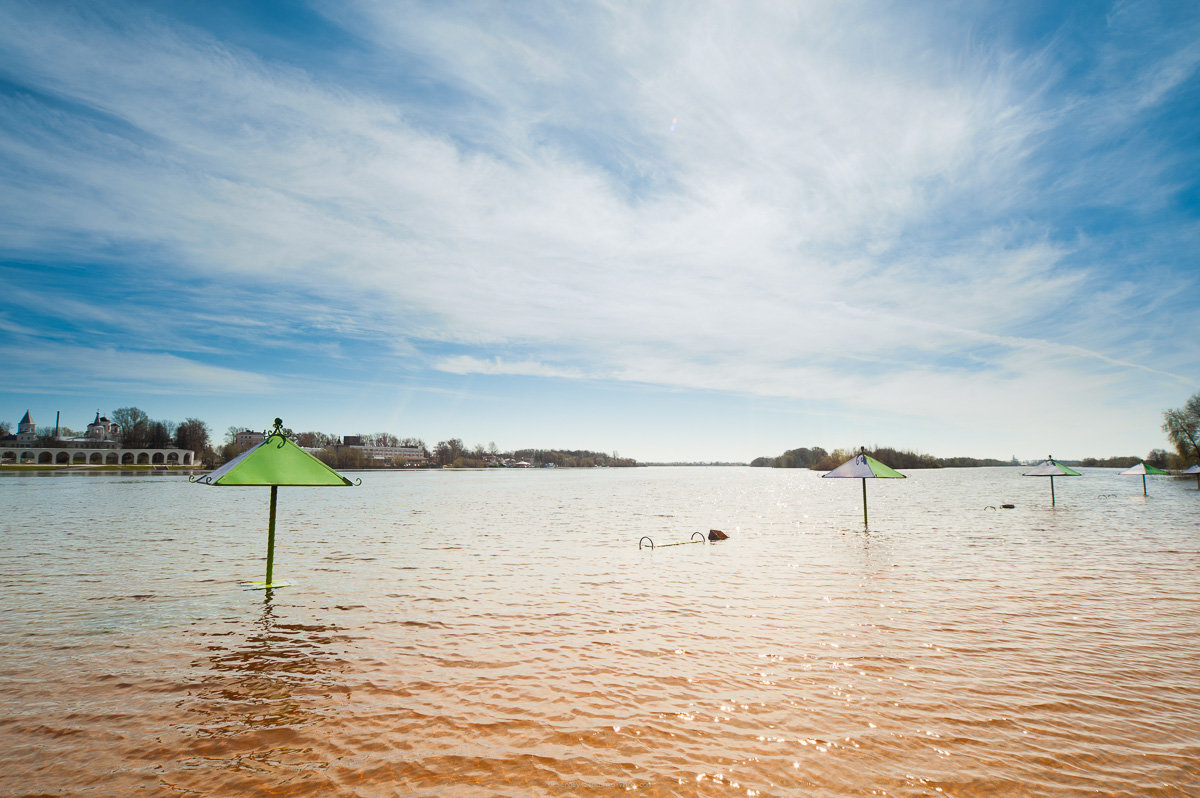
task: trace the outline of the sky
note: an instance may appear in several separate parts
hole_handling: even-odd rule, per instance
[[[1167,447],[1161,416],[1200,389],[1200,6],[1175,2],[825,2],[294,2],[0,2],[0,419],[84,427],[96,414],[136,405],[156,420],[204,419],[219,441],[230,426],[264,429],[279,415],[288,427],[342,435],[375,432],[512,448],[590,449],[648,461],[744,461],[798,447],[889,446],[942,456],[1037,458],[1136,455]]]

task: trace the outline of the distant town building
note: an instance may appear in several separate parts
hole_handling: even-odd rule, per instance
[[[102,442],[119,443],[121,438],[121,426],[102,415],[97,411],[95,419],[92,423],[88,425],[84,439],[93,442]]]
[[[423,450],[417,447],[407,446],[379,446],[359,443],[353,444],[348,441],[354,440],[361,441],[361,436],[344,436],[343,445],[349,448],[355,448],[361,450],[368,459],[383,462],[393,462],[400,457],[412,464],[426,464],[427,459]]]
[[[31,443],[37,440],[36,425],[33,421],[28,410],[18,424],[18,429],[15,435],[11,435],[6,438],[6,441],[10,440],[18,444],[27,443]]]
[[[240,448],[248,448],[259,443],[264,440],[264,435],[262,431],[244,430],[235,434],[233,443]]]
[[[71,437],[52,436],[52,440],[40,440],[31,413],[27,410],[18,425],[17,432],[0,438],[0,462],[14,464],[69,465],[193,465],[195,454],[189,450],[174,448],[157,449],[147,447],[123,448],[121,426],[97,412],[94,421],[88,425],[85,434]]]

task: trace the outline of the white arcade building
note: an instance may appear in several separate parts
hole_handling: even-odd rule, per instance
[[[27,410],[18,425],[16,433],[0,438],[0,464],[94,465],[195,465],[195,455],[191,450],[172,448],[162,449],[121,447],[121,426],[97,412],[94,422],[88,425],[85,435],[68,438],[53,436],[53,445],[38,436],[35,423]]]

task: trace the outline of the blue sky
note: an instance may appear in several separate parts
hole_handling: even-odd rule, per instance
[[[97,412],[135,404],[157,419],[204,418],[219,438],[228,426],[266,427],[277,414],[291,427],[345,434],[375,431],[484,444],[612,450],[643,460],[745,460],[799,446],[889,445],[943,455],[1100,457],[1166,448],[1160,413],[1200,389],[1200,78],[1200,9],[1177,2],[432,3],[64,3],[0,1],[0,280],[0,417],[82,426]]]

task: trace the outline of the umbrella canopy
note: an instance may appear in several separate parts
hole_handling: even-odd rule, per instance
[[[1053,479],[1057,476],[1083,476],[1080,473],[1063,464],[1056,461],[1052,456],[1048,456],[1048,458],[1029,472],[1025,472],[1023,476],[1045,476],[1050,478],[1051,491],[1052,497],[1052,506],[1055,506],[1055,496]]]
[[[905,476],[863,452],[852,459],[823,475],[823,478],[905,478]]]
[[[1143,462],[1120,473],[1120,475],[1164,475],[1168,473],[1167,471],[1154,467]]]
[[[1143,462],[1122,472],[1119,475],[1141,475],[1143,483],[1143,491],[1144,495],[1148,495],[1145,475],[1163,475],[1167,473],[1166,471],[1146,464]]]
[[[261,443],[234,458],[219,468],[194,480],[203,484],[229,486],[350,486],[354,483],[302,449],[277,429],[267,435]]]
[[[1061,463],[1050,457],[1032,470],[1023,474],[1025,476],[1047,476],[1051,477],[1060,476],[1082,476],[1080,473]]]
[[[864,526],[868,525],[866,479],[875,478],[906,478],[905,476],[865,453],[864,448],[860,454],[827,473],[822,475],[822,478],[857,478],[862,479],[864,516]]]
[[[1186,475],[1197,475],[1197,486],[1200,490],[1200,465],[1194,465],[1179,473]]]
[[[265,581],[252,583],[253,587],[265,589],[284,586],[288,583],[273,583],[273,556],[278,486],[350,486],[361,484],[361,480],[351,481],[305,451],[288,438],[283,431],[281,419],[276,418],[274,430],[264,434],[263,441],[214,471],[191,480],[202,484],[222,486],[271,486],[268,532],[268,549]]]

